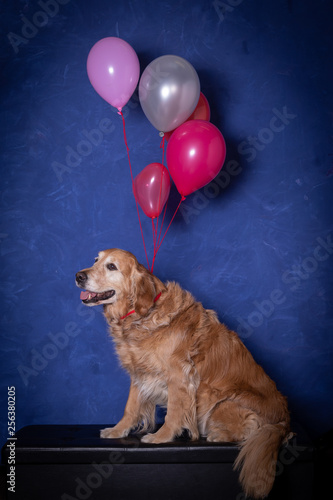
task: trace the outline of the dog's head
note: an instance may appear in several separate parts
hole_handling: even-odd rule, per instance
[[[101,305],[113,305],[115,315],[121,314],[125,314],[132,308],[143,317],[153,305],[156,295],[165,288],[163,284],[142,265],[140,265],[134,255],[129,252],[117,249],[110,249],[99,252],[93,266],[79,271],[76,275],[76,285],[83,290],[80,296],[83,303],[88,306]]]

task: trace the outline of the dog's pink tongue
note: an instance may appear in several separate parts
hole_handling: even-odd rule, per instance
[[[81,300],[85,300],[89,298],[90,295],[90,298],[95,297],[97,294],[93,292],[86,291],[82,291],[80,294],[80,298]]]

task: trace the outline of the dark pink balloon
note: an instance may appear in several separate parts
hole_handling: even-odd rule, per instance
[[[169,196],[170,188],[170,177],[167,169],[160,163],[151,163],[144,168],[134,179],[134,194],[137,201],[146,215],[151,218],[155,218],[159,216]]]
[[[168,143],[167,150],[167,163],[170,174],[179,192],[182,196],[186,196],[203,187],[216,177],[223,165],[226,154],[226,147],[224,139],[219,129],[208,121],[198,120],[193,120],[184,123],[177,128],[173,133]]]

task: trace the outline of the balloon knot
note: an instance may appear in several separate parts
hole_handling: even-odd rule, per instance
[[[164,132],[160,131],[159,134],[159,135],[161,138],[164,137]]]
[[[118,113],[121,117],[122,113],[122,108],[120,107],[117,108],[118,110],[117,114]]]
[[[181,201],[185,201],[186,199],[187,198],[183,195],[181,195]]]

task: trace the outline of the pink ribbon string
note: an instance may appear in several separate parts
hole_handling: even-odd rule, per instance
[[[124,140],[127,152],[128,160],[129,164],[132,183],[132,188],[136,204],[137,213],[138,217],[141,234],[146,258],[148,267],[149,270],[150,268],[146,247],[143,232],[140,216],[138,203],[135,195],[134,184],[134,180],[132,168],[130,159],[128,143],[127,142],[126,130],[125,125],[125,121],[121,108],[118,108],[118,113],[121,117],[122,118],[123,126]]]

